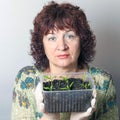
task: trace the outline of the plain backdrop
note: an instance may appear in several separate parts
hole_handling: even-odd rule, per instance
[[[21,68],[28,65],[33,65],[34,62],[31,56],[29,55],[30,51],[30,47],[29,46],[31,37],[30,35],[30,31],[33,27],[33,20],[36,15],[41,9],[43,5],[48,4],[46,3],[50,0],[1,0],[0,3],[0,120],[10,120],[11,112],[12,95],[13,85],[15,78],[16,75]],[[117,93],[118,103],[120,109],[120,99],[119,95],[120,89],[120,62],[119,64],[120,58],[120,7],[119,9],[120,1],[118,0],[69,0],[69,2],[79,6],[83,9],[86,14],[89,21],[89,23],[96,36],[97,42],[96,51],[97,51],[96,55],[95,60],[92,64],[108,71],[113,75],[113,77]],[[54,0],[57,1],[61,2],[64,0]]]

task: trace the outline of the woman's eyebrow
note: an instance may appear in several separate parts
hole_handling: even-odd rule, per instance
[[[47,33],[50,34],[55,34],[55,31],[51,30]]]
[[[66,29],[68,30],[65,30],[65,32],[74,32],[74,31],[70,29]]]
[[[66,29],[65,31],[65,29],[63,30],[67,33],[70,32],[74,32],[74,31],[70,29]],[[48,34],[55,34],[57,32],[53,31],[49,31]]]

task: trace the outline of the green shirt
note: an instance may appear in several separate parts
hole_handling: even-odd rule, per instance
[[[37,110],[34,93],[37,85],[40,80],[39,77],[41,75],[42,71],[39,71],[36,67],[32,66],[28,66],[23,68],[18,72],[18,73],[16,77],[13,92],[12,113],[12,120],[40,120],[40,114]],[[89,119],[90,120],[119,120],[118,109],[117,105],[116,104],[116,94],[115,89],[111,75],[105,71],[101,70],[100,68],[90,67],[89,68],[89,73],[93,76],[96,87],[98,93],[97,108],[97,109]],[[70,113],[60,113],[60,119],[58,120],[69,120],[70,118]]]

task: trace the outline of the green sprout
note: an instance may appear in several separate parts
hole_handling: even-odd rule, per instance
[[[53,83],[54,85],[53,80],[55,80],[56,76],[50,76],[46,75],[44,76],[45,80],[43,84],[44,84],[44,88],[43,86],[44,90],[49,91],[53,91],[55,86],[54,87]],[[75,81],[70,81],[72,82],[68,81],[71,79],[66,76],[61,76],[61,79],[59,79],[65,81],[64,84],[64,86],[63,87],[60,85],[62,88],[58,88],[61,90],[71,90],[73,86],[74,82]],[[89,82],[82,81],[84,80],[82,79],[81,78],[82,82],[80,84],[78,83],[80,87],[80,88],[85,89],[89,89],[91,87],[91,83]]]
[[[89,82],[87,83],[82,82],[84,83],[80,84],[81,87],[85,89],[87,89],[91,87],[91,84]]]
[[[45,75],[44,77],[46,80],[44,81],[50,81],[50,86],[45,87],[44,85],[44,89],[48,91],[52,91],[53,89],[53,83],[52,82],[54,77]]]
[[[70,85],[69,82],[69,78],[65,76],[63,76],[62,79],[63,80],[66,82],[66,87],[60,89],[63,90],[70,90],[73,84],[73,81]]]

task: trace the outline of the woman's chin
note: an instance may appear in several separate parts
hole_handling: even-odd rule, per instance
[[[57,65],[59,68],[68,69],[68,70],[72,68],[75,68],[75,64],[71,64],[66,63],[62,64],[59,64]]]

